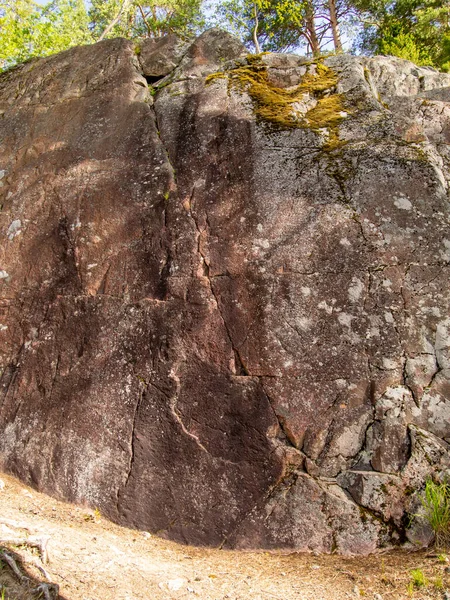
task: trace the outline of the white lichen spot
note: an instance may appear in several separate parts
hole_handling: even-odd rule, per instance
[[[341,238],[339,242],[342,246],[346,247],[350,247],[351,246],[351,242],[345,237],[343,238]]]
[[[393,359],[389,358],[383,357],[382,362],[383,369],[389,370],[393,370],[395,369],[399,366],[397,361]]]
[[[97,266],[99,264],[97,263],[90,263],[92,264],[88,264],[87,269],[90,270]]]
[[[4,331],[8,329],[8,326],[3,324],[0,324],[0,331]]]
[[[385,312],[384,313],[384,318],[386,322],[387,323],[392,324],[395,322],[394,317],[391,311],[387,311]]]
[[[441,369],[450,369],[450,318],[446,318],[446,319],[438,323],[436,330],[435,347],[437,363]]]
[[[352,282],[348,290],[348,297],[352,303],[358,302],[364,289],[364,282],[354,276],[352,279]]]
[[[15,237],[21,233],[21,228],[22,224],[20,219],[16,219],[14,220],[13,220],[9,227],[7,231],[7,236],[9,240],[13,240],[14,238]]]
[[[301,287],[300,290],[303,296],[305,297],[309,297],[311,294],[311,289],[308,287]]]
[[[258,223],[257,228],[258,232],[262,232],[263,231],[263,227],[261,223]]]
[[[421,312],[419,313],[430,315],[436,317],[441,317],[441,312],[439,308],[440,307],[432,307],[422,306],[419,312]]]
[[[296,320],[296,324],[302,331],[306,331],[311,328],[312,324],[312,320],[306,317],[301,317],[297,319]]]
[[[405,210],[410,211],[412,208],[412,204],[406,197],[402,196],[398,197],[394,197],[394,205],[398,208],[402,210]]]
[[[268,240],[266,239],[255,239],[254,244],[256,246],[258,246],[264,249],[268,249],[270,246],[270,244]]]
[[[340,324],[349,328],[351,328],[351,323],[352,321],[355,317],[354,316],[344,312],[341,312],[338,316],[338,320]]]
[[[371,339],[375,337],[380,337],[380,331],[378,327],[374,326],[367,331],[366,335],[366,339]]]
[[[387,289],[391,291],[392,287],[392,281],[389,279],[384,279],[382,282],[382,286]]]
[[[4,270],[0,270],[0,279],[5,279],[9,277],[9,274]]]
[[[331,306],[324,300],[317,305],[319,309],[326,310],[324,311],[328,314],[332,314],[333,310],[333,306]]]
[[[446,262],[450,262],[450,240],[444,238],[443,243],[445,248],[444,250],[440,252],[440,258]]]
[[[340,379],[336,379],[335,384],[336,382],[336,386],[340,389],[345,389],[347,386],[347,381],[344,379],[338,378]]]

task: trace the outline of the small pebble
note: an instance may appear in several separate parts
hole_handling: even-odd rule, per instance
[[[181,589],[184,585],[185,584],[185,580],[181,578],[177,578],[179,579],[169,580],[167,583],[168,589],[171,591],[177,591]]]
[[[374,596],[374,600],[383,600],[382,596],[378,593],[375,593]]]

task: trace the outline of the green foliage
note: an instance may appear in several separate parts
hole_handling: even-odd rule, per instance
[[[359,19],[363,25],[357,46],[363,52],[389,54],[410,60],[420,65],[428,65],[444,70],[450,70],[450,6],[448,2],[444,3],[438,0],[352,0],[351,4],[356,9]]]
[[[421,569],[414,569],[410,571],[411,577],[411,582],[414,588],[420,588],[426,586],[428,582],[426,577],[425,576],[425,575]]]
[[[380,41],[379,45],[380,53],[386,55],[393,55],[413,62],[418,65],[429,64],[432,62],[431,58],[428,53],[421,51],[416,44],[413,34],[401,32],[396,36],[387,36]]]
[[[13,65],[38,56],[45,56],[65,49],[75,45],[84,44],[93,41],[88,28],[88,19],[83,0],[56,0],[46,5],[41,5],[30,0],[0,0],[0,29],[2,33],[0,40],[0,68],[7,68]]]
[[[296,2],[292,0],[223,0],[219,5],[212,24],[225,28],[238,37],[248,46],[255,48],[254,39],[255,26],[257,29],[257,36],[261,51],[289,51],[298,47],[303,30],[302,21],[304,13],[305,2]]]
[[[418,516],[425,519],[432,529],[435,535],[435,543],[438,548],[447,548],[450,544],[450,486],[446,483],[436,483],[430,479],[426,483],[425,489],[420,498],[423,510],[423,513]]]
[[[201,10],[201,0],[152,0],[145,2],[141,2],[130,0],[92,0],[89,14],[91,21],[91,27],[95,39],[99,39],[107,30],[106,38],[121,37],[131,38],[142,37],[156,37],[171,33],[175,33],[182,37],[194,34],[202,27],[203,21]]]
[[[32,0],[0,0],[0,71],[35,57],[40,57],[59,52],[73,46],[92,43],[100,39],[120,36],[129,38],[144,37],[155,37],[169,33],[176,33],[181,37],[196,33],[202,25],[201,0],[155,0],[143,4],[137,0],[92,0],[88,13],[84,0],[53,0],[47,4],[41,4]]]

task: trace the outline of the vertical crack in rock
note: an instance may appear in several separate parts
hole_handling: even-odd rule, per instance
[[[169,152],[164,143],[161,133],[157,110],[154,101],[150,106],[154,118],[156,133],[166,160],[166,163],[169,168],[169,190],[164,194],[163,223],[164,229],[160,243],[165,253],[165,259],[160,270],[160,280],[158,288],[159,298],[162,300],[166,299],[168,280],[170,276],[173,258],[169,240],[168,205],[167,204],[173,195],[176,195],[177,189],[177,185],[176,172],[171,161]]]
[[[289,445],[299,451],[299,449],[296,444],[295,440],[285,426],[284,422],[281,416],[277,414],[277,413],[274,407],[274,402],[267,390],[264,384],[262,377],[259,377],[260,383],[274,416],[278,424],[280,429]]]
[[[407,366],[408,358],[406,351],[404,349],[401,361],[402,359],[402,379],[401,383],[410,391],[412,398],[416,406],[420,409],[420,400],[412,387],[409,385],[408,380]]]
[[[81,274],[78,263],[76,249],[73,243],[69,227],[67,215],[60,219],[58,227],[58,232],[60,236],[64,246],[67,257],[68,257],[76,276],[78,282],[79,292],[81,295],[83,292],[83,283]]]
[[[51,382],[50,390],[48,394],[48,401],[51,401],[55,382],[58,376],[60,363],[61,359],[61,355],[60,352],[58,352],[54,371]]]
[[[134,410],[132,427],[129,446],[130,456],[126,474],[122,485],[118,489],[116,495],[116,509],[118,514],[120,514],[120,504],[121,498],[127,487],[132,473],[135,462],[137,435],[137,426],[140,410],[145,392],[145,388],[140,381],[140,388],[138,398]]]
[[[204,452],[208,454],[208,450],[201,442],[198,436],[188,430],[183,421],[180,414],[177,410],[177,406],[179,394],[181,386],[180,380],[178,376],[175,371],[175,366],[170,370],[169,376],[175,383],[176,388],[174,393],[169,402],[169,406],[171,413],[176,421],[180,426],[184,434],[193,440],[200,449]]]
[[[220,301],[214,289],[214,284],[210,276],[210,268],[209,261],[202,250],[202,232],[194,210],[194,202],[196,189],[194,185],[191,192],[189,204],[190,208],[188,213],[191,217],[196,229],[197,234],[197,250],[202,270],[202,275],[207,279],[210,292],[225,330],[228,339],[235,358],[235,374],[243,376],[251,376],[251,375],[244,363],[238,348],[234,345],[232,334],[221,308]],[[204,231],[208,232],[208,226]],[[205,222],[208,223],[207,217]]]
[[[0,380],[0,387],[3,398],[2,399],[2,403],[0,406],[0,411],[3,410],[4,406],[6,403],[10,389],[14,389],[15,381],[18,375],[19,369],[18,363],[13,363],[6,366],[3,370]],[[14,393],[12,398],[13,400]]]

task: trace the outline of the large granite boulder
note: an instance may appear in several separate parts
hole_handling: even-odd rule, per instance
[[[49,494],[97,507],[113,520],[192,544],[366,553],[405,537],[406,514],[416,511],[417,495],[428,476],[443,477],[450,469],[450,349],[449,280],[450,76],[394,58],[337,56],[315,61],[292,55],[247,56],[241,44],[223,32],[211,29],[190,45],[172,38],[138,44],[117,38],[26,64],[0,76],[1,312],[0,466]]]

